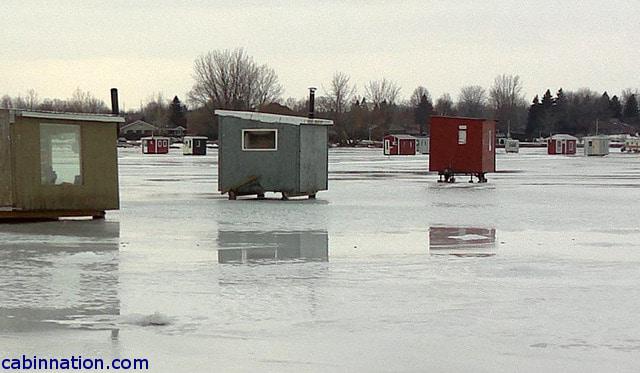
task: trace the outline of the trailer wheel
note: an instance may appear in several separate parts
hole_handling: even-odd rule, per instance
[[[313,193],[308,195],[308,199],[316,199],[316,193]]]
[[[282,195],[281,200],[285,200],[285,201],[289,199],[289,197],[287,193],[286,192],[282,192]]]
[[[264,193],[260,193],[258,194],[257,195],[257,199],[261,200],[265,199],[265,195]]]
[[[237,195],[235,191],[229,191],[228,194],[228,199],[231,200],[235,200],[237,199]]]

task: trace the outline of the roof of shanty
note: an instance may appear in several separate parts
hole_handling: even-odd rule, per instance
[[[551,139],[558,140],[577,140],[577,138],[573,136],[566,134],[558,134],[551,136]]]
[[[28,118],[54,119],[61,120],[71,120],[89,122],[121,123],[125,122],[124,119],[125,118],[109,114],[97,114],[75,113],[51,112],[47,111],[37,111],[17,110],[15,115]]]
[[[199,136],[191,135],[187,135],[189,136],[184,136],[184,139],[203,139],[208,140],[208,137],[204,136]]]
[[[401,134],[391,134],[387,136],[392,136],[397,138],[400,139],[415,139],[416,137],[411,135]]]
[[[295,125],[312,125],[329,126],[333,125],[333,120],[310,118],[294,116],[274,114],[253,112],[241,111],[217,110],[216,109],[215,114],[221,116],[227,116],[250,120],[258,121],[268,123],[277,123]]]
[[[148,137],[142,137],[141,140],[147,140],[164,139],[169,139],[168,137],[160,136],[152,136]]]

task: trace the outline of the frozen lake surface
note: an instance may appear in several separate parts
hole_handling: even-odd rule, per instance
[[[148,357],[153,372],[247,371],[361,371],[534,372],[637,371],[640,364],[640,157],[616,153],[602,158],[547,156],[544,149],[522,149],[520,154],[497,154],[498,173],[488,175],[488,184],[469,184],[464,176],[454,185],[436,184],[437,175],[427,174],[428,156],[386,158],[379,149],[331,149],[329,191],[318,193],[318,200],[280,201],[275,193],[266,200],[228,200],[217,191],[217,153],[202,157],[186,157],[173,148],[170,155],[144,156],[136,149],[120,149],[121,211],[109,212],[106,220],[0,225],[0,357],[22,356]]]

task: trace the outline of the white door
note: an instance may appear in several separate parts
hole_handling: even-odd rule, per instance
[[[562,154],[562,145],[564,142],[564,140],[556,140],[556,154]]]
[[[390,141],[389,139],[385,139],[384,142],[384,153],[385,155],[389,155],[390,153]]]

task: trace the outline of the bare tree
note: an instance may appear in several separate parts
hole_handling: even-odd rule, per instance
[[[522,92],[523,87],[519,77],[517,76],[503,74],[496,77],[489,94],[490,98],[490,104],[494,115],[503,131],[509,126],[516,128],[524,127],[524,121],[523,110],[526,110],[526,101]]]
[[[278,78],[274,70],[265,65],[257,65],[254,61],[242,48],[233,50],[215,50],[195,60],[193,76],[195,83],[189,95],[189,99],[196,104],[205,106],[212,110],[216,108],[250,110],[269,102],[279,100],[282,93],[282,87],[278,82]]]
[[[101,100],[92,95],[89,91],[84,91],[79,88],[77,88],[73,93],[71,98],[67,102],[67,108],[65,108],[65,111],[69,111],[83,113],[99,113],[108,112],[108,109],[104,101]]]
[[[451,97],[448,93],[445,93],[437,99],[434,108],[435,113],[438,115],[451,115],[455,114],[454,102]]]
[[[28,89],[27,94],[24,99],[25,107],[26,108],[32,110],[36,109],[38,106],[40,101],[37,92],[33,89]]]
[[[480,117],[486,115],[486,106],[487,98],[485,89],[477,85],[472,85],[461,88],[458,98],[457,109],[459,115],[471,117]]]
[[[432,102],[432,98],[428,90],[428,89],[423,86],[418,86],[413,92],[409,100],[409,106],[414,107],[418,106],[422,100],[422,96],[426,96],[427,101]]]
[[[0,100],[0,108],[3,108],[8,109],[13,107],[13,101],[11,97],[7,95],[4,95]]]
[[[370,103],[374,105],[379,105],[383,102],[385,102],[389,105],[394,105],[399,96],[401,88],[394,82],[384,78],[380,81],[369,81],[365,86],[365,96]]]
[[[350,103],[356,91],[355,85],[350,85],[350,78],[347,74],[340,72],[335,72],[331,81],[330,87],[328,91],[325,90],[325,94],[329,102],[329,111],[340,113],[347,111],[349,103]]]

